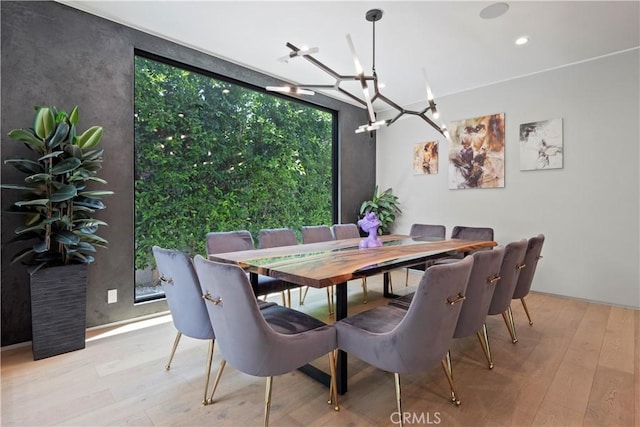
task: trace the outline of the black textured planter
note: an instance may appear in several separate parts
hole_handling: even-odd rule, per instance
[[[87,264],[78,264],[44,269],[33,274],[30,279],[32,324],[32,347],[34,360],[45,358],[72,351],[85,348],[86,314]]]

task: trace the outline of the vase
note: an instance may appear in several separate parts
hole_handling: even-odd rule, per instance
[[[88,265],[78,264],[41,269],[30,276],[32,332],[32,346],[34,361],[68,352],[85,348],[86,318],[86,298]]]

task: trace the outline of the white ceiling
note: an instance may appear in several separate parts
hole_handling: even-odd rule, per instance
[[[381,92],[401,106],[426,99],[422,69],[426,69],[435,97],[451,94],[639,47],[640,43],[640,1],[509,1],[509,10],[502,16],[489,20],[480,18],[479,11],[495,2],[477,1],[382,1],[284,1],[90,1],[58,0],[65,4],[294,83],[334,83],[327,75],[299,57],[285,64],[276,59],[289,53],[285,42],[321,49],[314,57],[341,74],[356,74],[345,34],[351,34],[357,53],[366,73],[370,74],[372,63],[372,24],[364,19],[366,11],[373,8],[383,9],[385,15],[376,25],[376,72],[386,86]],[[517,47],[513,42],[520,35],[530,36],[530,43]],[[359,94],[352,83],[343,83],[342,87]],[[385,110],[384,104],[377,104],[376,109]]]

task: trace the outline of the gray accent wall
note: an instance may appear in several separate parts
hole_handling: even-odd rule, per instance
[[[261,87],[281,83],[273,78],[197,51],[54,2],[1,2],[1,140],[1,160],[18,155],[28,155],[28,150],[5,136],[10,129],[31,126],[34,105],[53,105],[68,111],[76,104],[80,107],[80,131],[97,124],[103,127],[104,166],[100,176],[108,181],[108,188],[116,193],[105,200],[107,208],[97,216],[109,224],[101,233],[110,243],[109,249],[98,249],[95,263],[90,266],[87,308],[87,327],[102,325],[167,310],[164,300],[134,305],[134,135],[133,110],[134,48]],[[370,197],[375,184],[376,138],[366,134],[355,134],[353,130],[366,120],[366,112],[360,108],[323,96],[316,96],[311,100],[318,105],[337,111],[339,126],[337,131],[339,138],[338,216],[344,222],[354,222],[361,202]],[[8,264],[12,254],[19,249],[19,244],[5,247],[20,219],[2,213],[1,290],[2,346],[31,340],[30,298],[28,274],[23,266]],[[15,182],[23,177],[11,167],[2,167],[2,182]],[[2,190],[2,209],[6,208],[18,198],[15,192]],[[107,304],[107,289],[118,289],[118,303]]]

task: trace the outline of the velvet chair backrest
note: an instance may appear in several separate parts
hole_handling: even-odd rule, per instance
[[[451,238],[469,240],[494,240],[494,232],[493,228],[483,227],[457,226],[454,226],[452,231]]]
[[[187,255],[179,251],[166,249],[155,246],[152,249],[156,262],[157,268],[161,278],[161,283],[176,329],[183,334],[189,337],[199,339],[214,339],[215,337],[203,300],[199,282],[191,260]]]
[[[444,239],[446,235],[446,227],[443,225],[421,224],[413,223],[410,230],[410,235],[416,240],[432,240],[432,238],[440,239]]]
[[[382,341],[378,351],[380,358],[387,358],[385,365],[390,372],[408,373],[430,368],[441,361],[449,349],[463,303],[464,302],[452,303],[458,295],[465,295],[473,263],[473,257],[469,256],[459,262],[433,266],[427,269],[420,282],[410,305],[403,319],[389,335],[389,339]]]
[[[302,239],[302,243],[313,243],[329,241],[334,240],[334,238],[330,227],[325,225],[319,225],[317,226],[305,226],[301,227]]]
[[[473,254],[474,262],[465,294],[466,298],[462,307],[453,338],[461,338],[473,335],[480,330],[485,322],[495,289],[498,284],[498,279],[505,250],[501,247],[491,251],[478,251]]]
[[[200,280],[202,294],[206,296],[206,306],[211,324],[215,325],[217,343],[224,359],[237,369],[249,375],[262,376],[274,376],[289,372],[328,352],[336,346],[335,331],[332,326],[325,325],[313,330],[321,333],[286,334],[277,332],[269,325],[261,313],[247,277],[238,265],[219,263],[207,260],[198,255],[194,260],[195,268]],[[295,311],[281,307],[284,316]]]
[[[361,238],[357,224],[347,223],[345,224],[334,224],[332,227],[332,231],[334,236],[336,240],[350,239],[355,238]]]
[[[500,270],[500,280],[497,285],[493,295],[488,314],[491,315],[500,314],[506,311],[510,306],[511,300],[513,296],[520,272],[522,268],[527,247],[527,240],[523,239],[519,241],[510,243],[506,245],[503,259]]]
[[[249,231],[245,230],[237,230],[239,231],[221,232],[213,232],[207,233],[206,237],[207,253],[212,254],[231,252],[254,249],[254,244],[253,239]]]
[[[525,267],[520,272],[514,293],[513,298],[516,299],[524,298],[529,293],[540,256],[545,238],[544,234],[540,234],[529,239],[524,260]]]
[[[280,228],[278,229],[263,229],[259,231],[258,239],[259,243],[258,244],[259,248],[271,248],[285,246],[296,245],[298,242],[294,231],[288,228]]]

